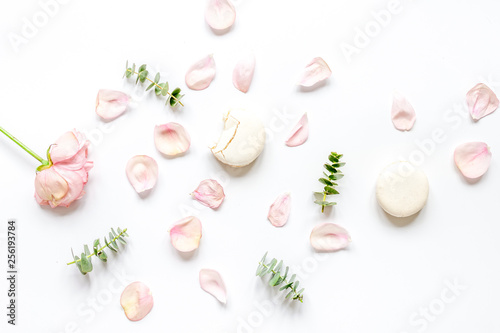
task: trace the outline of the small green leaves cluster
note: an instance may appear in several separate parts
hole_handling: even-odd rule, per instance
[[[299,281],[295,281],[296,274],[294,274],[287,280],[289,269],[288,265],[285,269],[284,276],[281,272],[283,267],[283,262],[282,260],[278,263],[277,259],[273,258],[269,263],[266,263],[266,258],[268,253],[266,252],[260,262],[256,272],[256,276],[260,276],[262,277],[267,274],[271,274],[271,278],[268,284],[272,287],[276,287],[282,285],[279,290],[281,291],[286,290],[290,290],[285,297],[287,299],[292,297],[292,300],[297,300],[303,303],[303,295],[304,287],[298,291]]]
[[[80,257],[74,255],[73,250],[71,250],[74,261],[66,264],[68,265],[75,264],[82,274],[85,275],[93,270],[92,260],[92,256],[98,257],[101,261],[106,262],[108,257],[104,250],[108,248],[114,252],[118,252],[119,249],[118,242],[125,246],[126,242],[124,237],[129,237],[127,233],[127,229],[122,230],[121,228],[117,228],[117,232],[112,228],[108,235],[110,241],[108,241],[105,235],[104,239],[104,243],[101,247],[101,242],[99,238],[94,241],[93,246],[93,252],[90,251],[88,245],[84,245],[84,251],[82,252]]]
[[[151,90],[154,86],[157,97],[158,96],[168,96],[165,105],[169,104],[173,107],[179,104],[182,106],[184,106],[180,100],[185,95],[181,95],[181,89],[177,87],[171,92],[169,92],[169,85],[167,81],[160,83],[160,73],[155,74],[154,81],[148,77],[149,73],[147,69],[147,65],[144,64],[136,69],[135,62],[130,68],[127,60],[126,66],[126,70],[123,76],[129,78],[137,74],[136,85],[140,80],[141,84],[148,80],[150,83],[146,90],[147,91]]]
[[[339,185],[334,181],[336,181],[344,177],[339,168],[345,165],[345,163],[339,161],[344,156],[341,154],[337,154],[336,152],[332,152],[328,158],[330,163],[324,164],[324,167],[329,173],[323,172],[325,178],[320,178],[319,182],[323,184],[324,186],[323,192],[315,192],[315,194],[323,195],[323,200],[315,200],[314,202],[322,206],[322,212],[324,212],[325,206],[331,206],[336,205],[336,202],[327,201],[327,196],[332,195],[339,194],[339,192],[334,188]]]

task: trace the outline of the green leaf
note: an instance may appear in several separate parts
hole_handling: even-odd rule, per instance
[[[305,289],[306,288],[302,288],[299,292],[297,292],[298,295],[302,295]]]
[[[324,168],[328,170],[331,173],[336,173],[337,171],[336,169],[331,166],[327,164],[324,164]]]
[[[99,238],[95,240],[93,244],[93,247],[98,247],[100,243],[100,239]]]
[[[133,75],[132,68],[128,68],[126,72],[126,78],[129,78]]]
[[[287,299],[293,294],[293,290],[291,291],[286,295],[285,299]]]
[[[276,265],[277,263],[277,259],[273,258],[275,259],[272,259],[272,260],[268,266],[269,266],[269,271],[272,271]]]
[[[339,192],[335,189],[334,188],[329,186],[325,186],[325,189],[324,187],[326,194],[327,192],[327,195],[339,194]]]
[[[293,284],[293,282],[290,282],[282,286],[279,290],[280,291],[284,290],[292,286]]]
[[[145,70],[141,72],[140,73],[138,77],[142,84],[143,83],[144,83],[147,78],[149,72],[146,70]]]
[[[156,86],[155,87],[155,92],[157,96],[161,95],[162,91],[165,86],[166,83],[161,83]]]
[[[293,287],[293,289],[295,292],[300,283],[300,281],[296,281]]]
[[[151,83],[146,89],[146,91],[148,91],[154,87],[155,85],[155,83]]]
[[[344,175],[339,173],[334,174],[330,175],[327,177],[332,180],[338,180],[344,177]]]
[[[166,96],[168,93],[169,86],[167,81],[162,88],[161,94],[163,95],[161,96]]]
[[[160,73],[158,73],[155,75],[154,82],[157,83],[158,83],[160,79]]]
[[[118,245],[111,232],[109,232],[110,241],[116,250],[117,248],[118,250]]]
[[[121,236],[116,239],[122,244],[125,245],[127,243]]]
[[[331,186],[333,185],[331,181],[330,180],[323,178],[319,178],[321,179],[318,179],[320,183],[323,183],[324,185]]]
[[[107,262],[107,255],[104,251],[100,251],[102,252],[98,255],[98,258],[104,262]]]
[[[140,73],[146,70],[147,66],[148,65],[144,64],[140,66],[138,70],[138,73]]]
[[[81,262],[80,260],[81,266],[81,271],[85,273],[91,272],[93,268],[91,261],[88,259],[84,253],[82,253],[81,256]]]
[[[331,165],[335,168],[338,168],[343,167],[346,163],[344,162],[342,163],[335,163]]]
[[[84,245],[84,251],[86,256],[90,255],[90,253],[88,245]]]
[[[332,163],[336,163],[339,162],[339,159],[333,155],[329,155],[329,159]]]
[[[290,279],[289,282],[291,283],[295,280],[296,276],[296,274],[293,274]]]
[[[94,255],[97,256],[98,255],[98,251],[97,247],[94,247],[93,250]]]
[[[131,69],[132,74],[134,74],[136,66],[134,62]]]
[[[113,234],[114,237],[117,237],[119,235],[115,232],[114,228],[111,228],[111,230]]]
[[[277,271],[275,272],[280,273],[283,263],[282,259],[276,267],[275,267],[274,271]]]
[[[278,273],[274,274],[274,275],[269,282],[270,287],[271,286],[275,286],[278,281],[280,277],[280,275],[281,274]]]
[[[337,204],[336,202],[332,202],[317,200],[316,200],[313,202],[322,206],[332,206]]]

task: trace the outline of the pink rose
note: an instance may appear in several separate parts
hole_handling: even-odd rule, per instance
[[[49,149],[49,165],[39,167],[35,180],[35,199],[41,205],[49,205],[53,208],[59,206],[63,206],[67,207],[74,201],[81,198],[85,192],[83,188],[88,179],[88,171],[93,167],[93,162],[87,160],[88,149],[89,141],[85,139],[84,135],[74,130],[73,131],[64,133]]]

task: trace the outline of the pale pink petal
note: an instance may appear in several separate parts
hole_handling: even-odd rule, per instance
[[[219,207],[223,201],[225,197],[224,193],[223,188],[216,180],[209,179],[207,180],[203,180],[199,185],[195,191],[191,193],[192,197],[199,201],[201,203],[206,206],[214,209]]]
[[[196,217],[190,216],[178,221],[175,225],[170,231],[171,243],[178,251],[183,252],[189,252],[194,250],[199,247],[200,240],[202,236],[202,228],[200,220]]]
[[[400,94],[396,92],[394,95],[391,114],[392,121],[396,129],[403,131],[409,131],[413,126],[415,122],[416,118],[416,114],[413,107],[405,97]]]
[[[331,252],[346,248],[350,241],[350,237],[347,231],[343,228],[335,224],[331,223],[324,223],[315,227],[312,231],[310,236],[310,240],[312,247],[318,251],[325,252]]]
[[[52,208],[58,206],[69,190],[69,186],[65,179],[53,168],[46,169],[37,173],[35,179],[35,198],[39,204],[50,204]]]
[[[190,89],[195,90],[202,90],[207,88],[215,77],[215,62],[212,54],[198,61],[190,67],[185,76],[185,80],[186,84]]]
[[[129,95],[122,92],[113,90],[105,89],[100,89],[97,96],[96,101],[96,107],[95,112],[102,118],[106,120],[110,120],[116,118],[125,112],[130,99]]]
[[[291,132],[291,133],[285,143],[286,145],[290,147],[294,147],[302,145],[308,138],[309,132],[309,125],[308,120],[307,113],[305,113],[294,127]]]
[[[82,147],[86,140],[79,141],[78,137],[76,135],[75,131],[71,132],[69,131],[61,135],[50,148],[51,159],[53,163],[59,163],[66,160],[70,159],[78,153]]]
[[[169,156],[173,156],[184,153],[188,150],[190,146],[191,140],[190,136],[183,126],[177,123],[172,122],[163,125],[159,125],[155,126],[154,133],[154,139],[156,148],[162,153]]]
[[[208,25],[212,28],[216,30],[224,30],[232,26],[234,23],[236,16],[235,8],[230,0],[209,0],[208,5],[205,11],[205,19]]]
[[[237,63],[233,71],[233,83],[234,87],[244,93],[248,92],[251,83],[253,78],[255,66],[255,58],[253,54],[248,54],[242,59]]]
[[[456,148],[454,154],[454,159],[457,167],[466,178],[473,179],[481,177],[488,169],[490,165],[492,155],[487,144],[483,142],[469,142],[461,145]]]
[[[131,321],[138,321],[143,319],[151,310],[154,304],[152,294],[150,290],[144,283],[140,282],[133,282],[125,288],[121,295],[120,302],[121,305],[124,310],[126,317]]]
[[[57,172],[60,176],[64,178],[68,185],[68,190],[66,194],[63,198],[58,201],[53,201],[52,207],[57,206],[61,206],[68,207],[74,201],[81,198],[84,193],[83,189],[85,184],[81,173],[66,169],[58,165],[54,165],[51,169]]]
[[[213,296],[219,301],[225,305],[227,300],[226,297],[226,288],[223,279],[217,271],[210,269],[201,269],[199,273],[199,280],[201,288],[205,291]]]
[[[282,227],[287,223],[289,216],[291,208],[291,197],[290,193],[284,193],[277,197],[275,201],[270,207],[268,215],[268,219],[274,227]]]
[[[331,76],[332,72],[329,67],[327,63],[320,57],[316,57],[307,65],[299,81],[299,85],[306,87],[310,87],[321,81],[328,79]]]
[[[129,181],[136,191],[137,193],[141,193],[154,187],[157,181],[158,177],[158,165],[156,161],[152,158],[148,156],[144,155],[136,155],[129,160],[126,167],[126,173]]]
[[[475,86],[468,92],[466,96],[466,100],[468,105],[470,114],[474,120],[478,120],[488,115],[493,112],[498,108],[499,104],[499,100],[493,91],[486,85],[482,83],[480,83]]]

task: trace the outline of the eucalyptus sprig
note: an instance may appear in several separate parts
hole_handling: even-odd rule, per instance
[[[165,105],[169,104],[173,107],[179,104],[182,106],[184,106],[180,100],[184,95],[180,95],[181,89],[177,87],[171,92],[169,92],[169,86],[168,82],[160,83],[160,73],[155,74],[154,81],[148,77],[149,73],[148,69],[146,64],[141,65],[136,71],[136,67],[135,63],[129,68],[127,60],[126,66],[126,70],[123,76],[129,78],[133,75],[137,75],[136,84],[139,82],[144,83],[146,80],[152,83],[145,89],[148,91],[154,87],[156,95],[168,96]]]
[[[92,260],[92,256],[98,257],[101,261],[106,262],[108,257],[104,249],[108,248],[114,252],[119,251],[118,242],[124,245],[126,244],[124,237],[129,237],[127,233],[127,229],[122,230],[121,228],[117,228],[118,233],[112,228],[108,235],[110,240],[109,243],[105,235],[104,240],[104,244],[101,248],[100,238],[96,239],[93,244],[93,252],[90,252],[88,245],[84,245],[84,252],[82,252],[80,257],[74,255],[73,250],[71,250],[74,261],[67,263],[67,265],[75,264],[82,274],[85,275],[93,270]]]
[[[268,253],[266,252],[260,262],[256,272],[256,276],[263,276],[267,274],[271,274],[271,278],[269,282],[269,286],[276,287],[282,284],[284,285],[278,290],[281,291],[291,289],[285,297],[287,299],[292,296],[292,300],[297,300],[303,303],[303,292],[305,288],[300,289],[302,290],[297,291],[300,282],[295,280],[296,274],[292,275],[288,281],[287,278],[289,267],[286,267],[284,275],[281,275],[281,271],[283,264],[282,260],[278,263],[277,259],[273,258],[270,262],[266,264],[266,258]]]
[[[324,164],[324,168],[330,173],[323,172],[325,178],[320,178],[319,182],[325,185],[323,191],[324,192],[313,192],[316,194],[323,195],[323,200],[315,200],[314,202],[322,206],[322,213],[324,213],[325,206],[332,206],[338,204],[335,202],[331,202],[326,200],[328,195],[334,195],[340,193],[334,188],[339,185],[335,182],[345,176],[338,169],[346,164],[339,161],[343,156],[342,154],[338,154],[335,152],[333,152],[328,156],[330,163]]]

